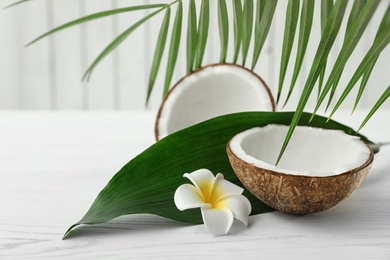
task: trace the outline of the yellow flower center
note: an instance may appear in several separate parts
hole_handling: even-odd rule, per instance
[[[204,198],[203,199],[204,203],[206,203],[210,204],[212,208],[216,209],[220,209],[225,206],[225,205],[224,201],[219,199],[224,195],[224,194],[222,190],[217,186],[219,185],[213,185],[213,182],[205,182],[201,183],[198,183],[200,189],[202,193]]]

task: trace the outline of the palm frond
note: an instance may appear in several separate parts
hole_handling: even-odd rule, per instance
[[[333,0],[321,0],[321,35],[323,35],[328,19],[330,13],[333,7]],[[327,61],[326,60],[322,70],[321,71],[319,77],[318,91],[317,98],[318,98],[321,92],[324,79],[324,77],[326,69],[326,65]]]
[[[360,86],[355,100],[354,105],[352,109],[352,114],[353,114],[357,107],[360,101],[367,84],[373,69],[376,63],[377,59],[376,60],[372,62],[372,63],[366,70],[361,80]]]
[[[290,87],[283,107],[286,105],[291,95],[295,85],[299,73],[301,69],[303,60],[306,52],[307,47],[311,32],[313,18],[315,1],[308,0],[304,0],[302,7],[300,23],[299,36],[297,51],[292,79],[291,80]]]
[[[362,96],[364,90],[367,84],[369,78],[374,67],[376,63],[377,59],[375,59],[366,71],[363,76],[362,79],[358,92],[353,108],[352,113],[356,108]],[[378,36],[385,28],[390,26],[390,2],[389,2],[388,6],[381,22],[375,37],[376,40]]]
[[[205,53],[208,43],[210,20],[213,15],[218,18],[220,49],[219,62],[225,63],[228,56],[232,54],[232,61],[237,64],[240,54],[242,65],[246,66],[252,41],[253,43],[253,53],[251,67],[254,71],[271,28],[278,0],[231,0],[232,11],[228,10],[226,0],[218,0],[218,6],[216,14],[210,14],[210,0],[197,1],[193,0],[188,0],[188,13],[186,43],[186,68],[187,74],[202,66]],[[279,155],[278,162],[283,154],[296,127],[317,82],[319,83],[318,88],[317,102],[312,115],[312,120],[327,96],[328,98],[326,109],[332,104],[336,92],[340,87],[338,83],[342,78],[346,66],[375,12],[381,0],[355,0],[349,14],[345,15],[347,9],[348,1],[344,0],[321,0],[321,37],[309,69],[294,116]],[[183,22],[183,0],[174,0],[168,4],[148,4],[115,9],[91,14],[69,22],[55,28],[43,34],[26,45],[29,45],[45,37],[70,27],[112,15],[140,10],[155,9],[153,13],[148,14],[117,36],[98,56],[89,67],[83,78],[89,78],[97,65],[135,30],[148,20],[165,10],[165,15],[162,22],[157,40],[150,72],[146,102],[148,102],[155,83],[168,37],[170,41],[163,91],[164,95],[168,92],[179,55],[179,47],[182,40],[181,34]],[[284,105],[288,102],[296,84],[304,60],[308,58],[306,54],[307,47],[310,40],[313,23],[315,0],[290,0],[282,3],[288,4],[284,24],[284,35],[281,54],[277,90],[277,101],[279,101],[285,85],[285,78],[289,68],[288,64],[293,48],[296,47],[296,54],[291,81]],[[353,109],[354,110],[358,104],[379,56],[390,41],[390,4],[389,4],[372,44],[337,101],[329,117],[333,115],[359,80],[362,79]],[[333,48],[335,40],[346,17],[348,18],[341,49],[337,50]],[[385,102],[389,95],[388,87],[362,124],[362,127],[377,109]],[[330,53],[335,53],[337,58],[330,71],[329,76],[325,77],[327,62]],[[171,11],[169,7],[177,3],[177,8],[172,30],[169,31]],[[233,25],[234,32],[232,53],[229,53],[229,23]],[[299,18],[299,32],[297,46],[294,46],[295,36]],[[13,6],[32,0],[22,0],[9,5]],[[197,15],[197,3],[200,3],[200,11]]]
[[[360,126],[357,131],[359,132],[368,121],[379,108],[390,96],[390,84],[385,91],[380,97],[376,103],[374,105]]]
[[[351,30],[355,23],[364,6],[365,6],[366,0],[355,0],[355,1],[351,10],[346,28],[345,32],[344,43],[342,44],[345,44],[345,40],[347,39],[347,33]],[[335,93],[342,74],[344,69],[342,69],[336,79],[331,88],[331,91],[329,96],[327,105],[325,109],[325,113],[327,111],[333,99]]]
[[[245,66],[246,61],[249,49],[249,46],[251,41],[253,25],[253,19],[254,7],[253,0],[244,0],[243,11],[243,25],[242,46],[242,65]]]
[[[221,47],[220,62],[225,64],[226,60],[228,48],[229,34],[228,14],[227,9],[226,0],[219,0],[218,3],[218,15],[220,39],[221,43]]]
[[[150,9],[159,8],[160,11],[168,6],[167,4],[149,4],[151,5],[146,5],[134,6],[105,11],[92,14],[83,17],[69,22],[55,28],[45,33],[28,43],[26,46],[28,46],[42,39],[43,38],[55,33],[74,26],[87,22],[102,18],[109,16],[127,12],[143,10]],[[144,21],[148,20],[149,19],[145,19]]]
[[[349,31],[346,32],[346,36],[341,49],[331,72],[324,87],[318,100],[316,106],[314,110],[313,115],[317,112],[320,106],[328,93],[330,89],[336,82],[344,69],[347,62],[365,30],[366,26],[373,16],[376,9],[380,2],[380,0],[374,0],[370,1],[367,1],[356,19],[354,19],[354,22]]]
[[[308,76],[300,98],[292,120],[287,134],[280,151],[276,164],[279,162],[288,144],[297,125],[309,98],[312,92],[314,86],[319,76],[320,72],[324,65],[340,28],[343,19],[347,4],[347,1],[342,0],[338,0],[333,7],[328,20],[326,27],[322,36],[316,53]]]
[[[298,19],[300,0],[292,0],[288,2],[286,14],[284,34],[282,50],[280,66],[279,75],[279,80],[276,103],[280,102],[279,101],[280,97],[285,76],[292,49],[293,44],[295,36]]]
[[[195,1],[194,0],[190,0],[189,3],[188,11],[187,38],[187,72],[191,72],[192,71],[194,67],[195,59],[196,52],[198,39],[197,34],[197,18]]]
[[[339,74],[335,80],[335,81],[332,86],[330,92],[327,104],[325,110],[325,114],[328,109],[331,103],[336,92],[337,87],[342,75],[343,70],[341,70],[340,74]]]
[[[266,39],[268,35],[276,8],[278,1],[276,0],[258,0],[257,5],[257,9],[255,25],[254,46],[253,56],[252,63],[252,70],[254,69],[257,63],[262,49],[264,45]]]
[[[202,0],[201,8],[199,17],[198,34],[198,39],[196,61],[196,68],[198,68],[202,66],[203,59],[207,42],[209,30],[210,8],[209,4],[209,0]]]
[[[182,1],[179,1],[177,7],[176,14],[173,26],[171,35],[171,39],[168,57],[168,61],[167,65],[165,82],[164,87],[163,96],[165,96],[168,92],[172,78],[178,55],[179,47],[181,36],[182,24],[183,8]]]
[[[95,67],[112,51],[126,39],[131,33],[145,22],[159,13],[164,10],[169,6],[165,4],[165,6],[150,14],[141,19],[123,32],[110,43],[98,56],[89,67],[85,73],[83,77],[83,81],[85,79],[89,79]]]
[[[146,103],[147,104],[149,100],[157,75],[161,62],[166,43],[169,25],[170,21],[171,9],[172,8],[168,7],[167,8],[160,30],[158,37],[154,55],[152,65],[150,72],[148,88],[147,94]]]
[[[32,1],[33,0],[22,0],[15,2],[11,4],[7,5],[4,7],[2,8],[5,9],[10,8],[18,5],[24,3]]]
[[[353,88],[362,75],[368,71],[371,67],[372,63],[378,58],[380,54],[383,50],[390,42],[390,27],[386,27],[378,36],[375,40],[373,44],[365,56],[349,82],[340,97],[333,110],[329,116],[330,119],[337,110]]]
[[[237,63],[237,61],[239,54],[242,41],[242,33],[243,17],[243,13],[241,0],[232,0],[233,7],[234,27],[234,48],[233,63]]]

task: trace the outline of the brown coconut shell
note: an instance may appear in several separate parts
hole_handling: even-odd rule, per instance
[[[348,197],[360,185],[367,175],[372,165],[374,157],[372,150],[367,146],[370,151],[369,157],[364,164],[359,167],[337,175],[321,177],[286,174],[262,168],[257,167],[242,160],[231,151],[230,140],[226,148],[230,163],[235,173],[244,186],[255,196],[264,203],[277,210],[288,213],[301,215],[320,212],[332,207]]]
[[[251,70],[239,65],[231,63],[215,63],[217,64],[212,64],[204,66],[193,71],[189,73],[178,81],[168,92],[166,96],[164,98],[160,106],[157,114],[155,123],[154,128],[154,132],[156,141],[160,140],[159,139],[159,131],[158,129],[160,117],[165,105],[166,101],[169,97],[171,93],[177,89],[186,78],[205,69],[210,67],[221,66],[229,66],[238,67],[251,73],[259,79],[263,86],[266,90],[270,99],[272,106],[272,111],[275,111],[276,107],[276,105],[271,91],[268,86],[262,78]]]

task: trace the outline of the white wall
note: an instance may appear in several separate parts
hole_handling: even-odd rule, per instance
[[[114,109],[123,110],[144,108],[149,69],[160,24],[164,14],[160,15],[140,28],[132,35],[115,51],[108,56],[95,70],[89,82],[82,82],[81,77],[88,66],[100,52],[115,36],[145,15],[149,11],[139,11],[94,21],[84,25],[68,29],[53,36],[42,40],[27,48],[23,46],[49,29],[86,14],[113,8],[150,3],[170,2],[171,1],[137,0],[113,0],[109,1],[97,0],[35,0],[8,9],[0,10],[0,109]],[[268,84],[275,95],[277,89],[279,64],[284,26],[285,1],[279,1],[275,19],[258,65],[255,70]],[[390,80],[390,46],[384,52],[377,64],[360,107],[370,107],[389,84]],[[374,18],[357,49],[356,53],[348,64],[345,75],[340,84],[346,83],[362,57],[362,52],[370,46],[381,18],[389,1],[383,0],[378,9]],[[219,50],[216,1],[210,1],[212,5],[211,31],[206,55],[205,63],[213,63],[218,61]],[[164,75],[160,74],[152,97],[151,108],[157,108],[161,100]],[[185,74],[185,45],[182,45],[176,71],[174,75],[173,83]],[[319,20],[315,18],[313,36],[309,48],[309,56],[313,56],[319,37]],[[303,85],[310,63],[311,58],[304,63],[302,74],[298,80],[298,87]],[[299,92],[296,90],[287,108],[295,108]],[[353,93],[345,105],[350,108],[354,97]],[[342,37],[336,41],[336,47],[340,47],[342,42]],[[1,1],[2,7],[15,1]],[[161,72],[166,68],[166,61],[162,61]],[[288,73],[285,82],[289,83],[292,73]],[[290,61],[292,67],[295,55],[293,51]],[[185,17],[188,1],[184,1]],[[319,18],[318,2],[315,16]],[[390,107],[390,102],[385,102],[384,107]],[[172,8],[172,17],[175,13],[175,8]],[[330,63],[336,59],[332,55]],[[231,1],[227,1],[230,7]],[[181,36],[185,39],[185,33]],[[187,29],[185,24],[183,30]]]

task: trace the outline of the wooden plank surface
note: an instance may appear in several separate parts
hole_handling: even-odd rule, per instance
[[[347,199],[331,209],[322,213],[303,216],[296,216],[275,212],[250,217],[248,229],[237,221],[226,236],[214,236],[208,233],[203,225],[188,225],[150,215],[138,215],[124,216],[105,224],[79,228],[66,240],[61,240],[66,229],[73,223],[81,218],[97,195],[118,169],[154,142],[153,129],[155,111],[143,112],[0,112],[0,259],[239,259],[390,259],[390,229],[388,223],[390,216],[390,194],[389,190],[390,180],[390,146],[384,147],[376,157],[372,170],[360,188]],[[383,110],[374,116],[362,133],[377,142],[389,141],[390,125],[388,121],[390,110]],[[356,127],[368,111],[359,111],[351,118],[348,111],[340,111],[335,117],[346,124]]]

